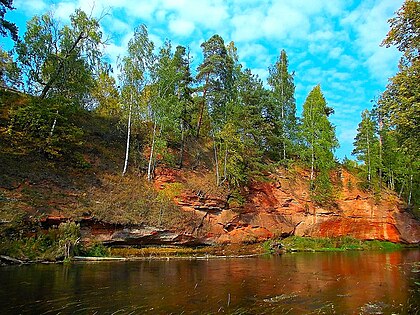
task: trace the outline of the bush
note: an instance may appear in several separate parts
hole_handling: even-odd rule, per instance
[[[82,255],[84,256],[91,257],[109,257],[111,252],[109,248],[105,246],[101,243],[95,243],[86,248],[82,251]]]
[[[17,238],[11,237],[4,237],[0,243],[0,253],[23,260],[43,260],[54,261],[66,259],[68,258],[78,251],[78,243],[80,235],[80,230],[79,225],[73,222],[61,223],[58,228],[50,229],[45,233],[38,231],[34,236],[21,236]]]
[[[397,250],[403,247],[401,244],[397,244],[385,241],[380,241],[376,240],[372,241],[363,241],[347,236],[335,238],[319,238],[303,237],[293,236],[282,240],[282,244],[287,250],[300,251],[325,251],[334,250],[338,251],[347,250]]]

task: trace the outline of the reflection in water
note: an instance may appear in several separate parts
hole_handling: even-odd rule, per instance
[[[310,253],[287,254],[280,256],[238,259],[191,260],[79,263],[67,265],[38,265],[0,268],[0,314],[54,314],[61,313],[98,314],[140,314],[146,313],[161,314],[204,314],[222,312],[241,314],[392,314],[412,314],[420,311],[420,250],[411,250],[386,253],[380,252]]]

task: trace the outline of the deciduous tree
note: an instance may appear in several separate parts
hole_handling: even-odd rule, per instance
[[[338,146],[338,141],[335,135],[335,129],[328,118],[333,112],[333,109],[327,106],[326,101],[321,90],[320,85],[317,85],[308,95],[303,106],[302,123],[302,135],[307,148],[306,153],[306,158],[310,165],[310,179],[311,189],[314,193],[313,197],[318,202],[325,202],[330,200],[332,196],[332,186],[329,177],[330,170],[335,166],[335,162],[333,152]]]
[[[274,66],[270,67],[268,80],[273,96],[273,101],[267,111],[267,115],[273,128],[269,143],[271,155],[275,158],[284,160],[294,154],[293,149],[293,145],[296,143],[297,131],[296,106],[294,97],[295,89],[293,74],[289,73],[288,68],[288,58],[285,50],[282,50],[280,55]]]

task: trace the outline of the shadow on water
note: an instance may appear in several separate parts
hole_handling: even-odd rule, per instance
[[[82,263],[63,265],[35,265],[0,268],[0,314],[56,314],[60,313],[85,314],[213,314],[222,313],[236,314],[420,314],[420,249],[391,252],[297,253],[278,256],[238,259],[188,260]]]

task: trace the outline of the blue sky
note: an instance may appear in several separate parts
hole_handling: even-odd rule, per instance
[[[158,48],[165,39],[170,39],[174,46],[179,44],[190,47],[194,72],[202,57],[200,44],[216,33],[222,36],[226,43],[234,41],[238,49],[239,58],[244,67],[249,68],[266,82],[269,66],[274,64],[281,50],[285,49],[289,58],[289,71],[295,71],[296,97],[299,117],[306,97],[315,85],[320,84],[329,106],[335,108],[335,114],[331,117],[341,146],[336,152],[337,158],[350,157],[353,141],[362,110],[372,108],[372,102],[385,89],[388,78],[396,73],[400,55],[395,48],[385,48],[379,46],[389,29],[388,21],[401,6],[404,0],[274,0],[268,1],[244,0],[112,0],[14,0],[15,11],[6,13],[6,18],[20,27],[20,36],[24,33],[26,21],[36,14],[42,14],[50,10],[65,23],[77,7],[98,17],[105,11],[109,14],[101,20],[104,36],[111,38],[104,50],[111,62],[115,64],[118,56],[124,54],[135,27],[141,24],[147,24],[151,39]],[[10,49],[10,41],[1,38],[3,48]]]

